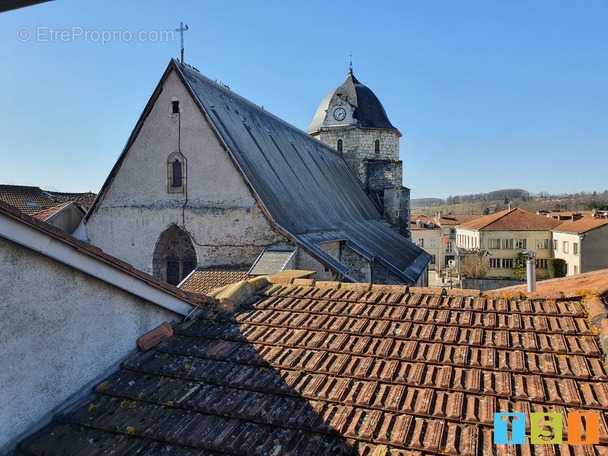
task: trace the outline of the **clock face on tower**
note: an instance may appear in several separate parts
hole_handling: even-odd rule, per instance
[[[341,121],[345,119],[346,115],[346,111],[344,108],[340,107],[339,107],[335,109],[334,108],[333,115],[334,119],[338,121]]]

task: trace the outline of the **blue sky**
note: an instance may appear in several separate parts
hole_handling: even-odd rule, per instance
[[[208,77],[222,81],[233,90],[301,129],[306,129],[323,97],[346,79],[351,51],[355,75],[380,98],[392,123],[402,132],[401,147],[405,185],[411,188],[413,198],[477,193],[504,188],[523,188],[535,193],[542,191],[554,193],[607,190],[608,153],[608,2],[601,0],[442,0],[311,0],[296,2],[280,0],[183,0],[179,2],[155,0],[116,1],[62,0],[0,14],[2,108],[0,112],[0,183],[31,185],[63,191],[99,191],[171,57],[179,57],[179,34],[172,32],[183,20],[191,29],[185,33],[186,60]]]

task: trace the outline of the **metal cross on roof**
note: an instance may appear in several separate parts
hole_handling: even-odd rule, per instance
[[[174,30],[180,32],[181,44],[181,60],[180,58],[181,63],[184,63],[184,43],[183,32],[189,30],[188,26],[183,24],[183,22],[180,22],[180,28]]]

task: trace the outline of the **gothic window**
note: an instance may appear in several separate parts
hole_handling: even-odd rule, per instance
[[[197,266],[196,253],[190,237],[187,232],[175,225],[169,228],[160,236],[155,249],[153,261],[154,271],[155,277],[174,285],[178,284]]]
[[[186,161],[184,156],[178,152],[174,152],[168,157],[167,164],[167,189],[168,193],[184,193],[186,182]]]
[[[374,142],[374,152],[377,154],[381,153],[380,152],[380,143],[379,139],[376,139]]]
[[[337,142],[337,151],[341,153],[343,152],[343,141],[342,139],[338,139]]]

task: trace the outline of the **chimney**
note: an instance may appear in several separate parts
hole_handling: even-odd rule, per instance
[[[532,292],[536,291],[536,261],[535,263],[536,251],[526,251],[521,253],[526,256],[527,287],[527,292]]]

